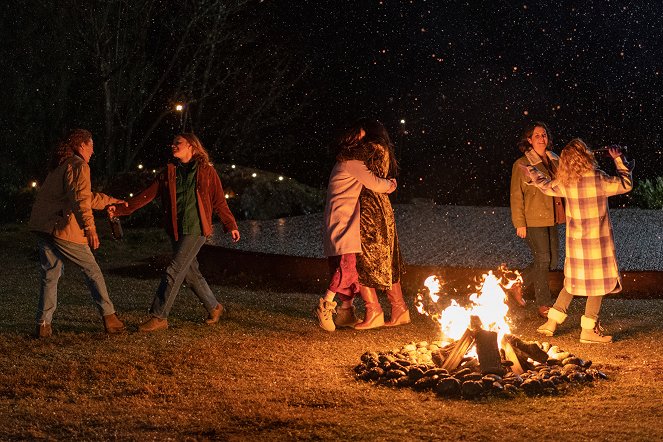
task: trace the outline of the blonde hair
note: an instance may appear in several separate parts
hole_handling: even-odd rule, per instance
[[[193,154],[193,158],[199,163],[210,163],[210,158],[208,153],[197,136],[192,133],[180,133],[174,138],[182,138],[186,140],[192,147]]]
[[[572,184],[578,181],[582,175],[589,171],[594,170],[598,167],[594,155],[585,143],[580,138],[575,138],[568,143],[563,149],[560,155],[560,161],[557,173],[557,179],[565,185]]]

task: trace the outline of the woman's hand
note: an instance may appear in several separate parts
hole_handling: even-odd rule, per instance
[[[516,233],[518,237],[522,238],[526,238],[527,229],[526,225],[525,227],[520,227],[516,228]]]
[[[618,146],[611,146],[607,148],[610,155],[613,159],[615,159],[623,154],[621,148]]]
[[[392,178],[388,180],[392,183],[389,189],[386,193],[389,194],[393,193],[396,189],[397,187],[397,183],[396,179]]]
[[[118,205],[123,205],[124,207],[128,207],[128,203],[124,200],[118,199],[113,199],[113,204],[107,206],[106,209],[109,218],[113,218],[117,215],[115,215],[116,207]]]
[[[229,233],[231,233],[233,243],[234,242],[238,242],[240,239],[240,232],[237,230],[233,230]]]

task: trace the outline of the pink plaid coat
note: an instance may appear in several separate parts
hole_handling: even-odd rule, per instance
[[[622,288],[615,250],[612,226],[609,215],[608,204],[608,197],[629,192],[632,188],[632,169],[624,163],[622,157],[617,157],[615,161],[618,176],[610,176],[598,169],[582,175],[578,182],[565,186],[561,182],[549,179],[534,167],[530,166],[529,170],[533,183],[547,195],[564,197],[566,201],[566,253],[564,269],[564,288],[571,294],[581,296],[602,296],[606,294],[620,292]]]

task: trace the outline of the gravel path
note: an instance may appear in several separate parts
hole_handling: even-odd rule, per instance
[[[411,265],[476,268],[493,268],[505,262],[510,268],[521,268],[530,260],[530,252],[523,240],[517,237],[511,223],[509,207],[442,206],[430,205],[395,205],[394,209],[401,247],[407,264]],[[243,239],[236,245],[230,242],[227,235],[220,235],[221,225],[216,228],[217,233],[209,240],[209,244],[249,251],[307,257],[323,257],[321,238],[322,214],[311,215],[263,221],[243,221],[238,223]],[[663,271],[663,211],[657,210],[623,209],[611,209],[619,265],[622,271]],[[564,227],[560,231],[560,242],[564,242]],[[563,263],[564,256],[562,248],[559,269]]]

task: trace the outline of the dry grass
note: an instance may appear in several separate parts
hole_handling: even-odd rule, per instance
[[[440,399],[432,393],[388,389],[354,381],[351,370],[365,350],[387,350],[411,341],[434,339],[434,326],[421,317],[408,326],[382,330],[322,332],[310,316],[317,295],[313,293],[282,293],[244,288],[232,283],[214,288],[231,313],[219,326],[209,327],[199,324],[205,313],[190,293],[181,292],[171,316],[171,329],[146,336],[132,332],[120,336],[106,337],[78,272],[70,265],[60,287],[60,303],[54,322],[55,337],[44,342],[31,339],[38,284],[33,237],[22,227],[0,226],[0,255],[5,268],[0,283],[0,440],[151,440],[290,440],[294,439],[421,440],[663,440],[663,359],[661,355],[663,300],[605,300],[604,324],[621,339],[608,346],[581,345],[577,341],[582,302],[575,301],[569,320],[553,343],[591,360],[611,378],[557,397],[524,397],[473,401]],[[168,254],[169,244],[157,231],[136,231],[121,243],[103,242],[98,258],[117,309],[133,330],[144,317],[158,280],[158,261],[152,257]],[[513,318],[518,335],[532,340],[537,323],[532,310],[518,310]]]

